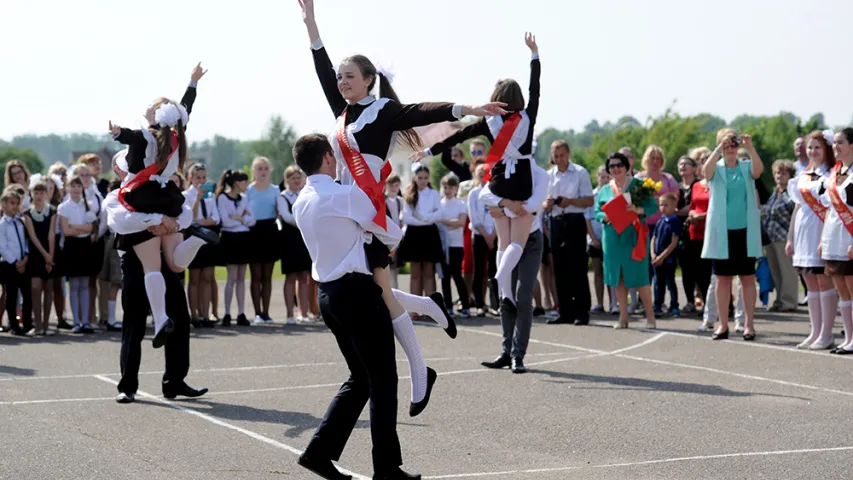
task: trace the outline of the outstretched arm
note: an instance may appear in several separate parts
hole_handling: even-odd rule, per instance
[[[450,148],[471,138],[479,136],[486,136],[490,142],[494,141],[490,134],[488,127],[484,119],[481,119],[459,130],[445,139],[435,144],[423,151],[424,156],[429,156],[443,154],[449,152]]]
[[[192,113],[192,108],[196,98],[198,81],[206,74],[208,70],[202,68],[200,61],[194,68],[191,74],[191,80],[182,98],[180,103],[184,106],[187,111],[188,115]]]
[[[540,90],[540,83],[541,67],[539,57],[538,46],[534,35],[528,32],[525,36],[525,42],[530,49],[532,54],[530,68],[529,96],[526,111],[532,123],[535,123],[538,114]]]
[[[320,37],[319,32],[314,15],[314,9],[313,0],[299,0],[299,4],[302,9],[303,20],[306,26],[309,36],[316,73],[320,82],[327,100],[333,112],[336,117],[342,113],[346,107],[346,102],[341,95],[337,86],[337,75],[332,65],[331,61]]]

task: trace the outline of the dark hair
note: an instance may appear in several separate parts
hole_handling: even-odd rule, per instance
[[[844,127],[846,128],[842,129],[837,133],[840,133],[844,135],[849,143],[853,143],[853,127]]]
[[[298,166],[304,171],[306,175],[314,175],[321,169],[324,158],[326,154],[333,154],[332,148],[326,136],[318,133],[313,133],[302,136],[297,140],[292,149],[293,157]]]
[[[44,179],[40,180],[31,187],[30,191],[33,192],[39,191],[46,192],[48,191],[48,187],[46,182]]]
[[[610,160],[614,159],[618,159],[622,164],[626,170],[626,173],[630,168],[630,162],[626,155],[619,152],[615,152],[610,154],[607,158],[606,164],[606,169],[609,174],[610,170]]]
[[[108,189],[110,192],[118,189],[121,188],[121,180],[114,180],[109,184]]]
[[[441,181],[442,186],[448,187],[458,187],[460,182],[458,177],[453,173],[449,173],[443,177]]]
[[[694,167],[698,167],[696,161],[692,158],[686,155],[684,155],[679,158],[678,163],[680,164],[682,160],[686,161],[689,164]]]
[[[379,73],[373,63],[365,55],[353,55],[342,60],[341,63],[354,63],[359,69],[364,78],[373,77],[368,87],[368,92],[374,89],[377,80],[380,80],[379,89],[379,94],[380,98],[387,98],[399,103],[401,103],[396,93],[388,79],[380,71]],[[400,137],[399,141],[404,145],[416,151],[421,149],[422,145],[422,141],[420,137],[414,129],[408,129],[399,131]]]
[[[237,181],[248,181],[248,175],[240,170],[234,170],[225,170],[219,180],[215,193],[216,197],[217,197],[223,193],[225,193],[226,187],[232,188]]]
[[[187,157],[187,143],[185,135],[185,128],[181,119],[178,121],[174,128],[167,127],[159,128],[153,128],[149,127],[149,131],[157,140],[157,147],[158,149],[156,161],[159,170],[162,171],[166,166],[170,158],[174,152],[171,145],[171,137],[173,129],[178,137],[178,145],[177,150],[179,157],[178,171],[183,171],[184,167],[184,163]],[[161,97],[154,102],[154,108],[156,109],[166,104],[175,104],[177,103],[167,98]]]
[[[416,180],[417,175],[422,172],[426,172],[428,176],[431,171],[424,165],[420,165],[413,173],[411,183],[406,187],[406,191],[404,196],[405,202],[413,207],[416,207],[418,202],[419,196],[419,192]],[[427,188],[432,188],[428,182]]]
[[[524,97],[520,86],[514,79],[503,79],[497,83],[490,99],[491,102],[502,102],[507,104],[505,110],[512,112],[518,112],[524,110],[525,106]]]

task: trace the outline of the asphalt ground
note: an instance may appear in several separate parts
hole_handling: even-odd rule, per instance
[[[757,314],[757,342],[748,344],[733,334],[731,340],[716,342],[696,332],[697,318],[658,320],[658,331],[645,331],[645,321],[636,316],[630,330],[612,330],[613,316],[596,316],[591,326],[546,325],[541,317],[535,322],[526,363],[531,372],[521,375],[482,368],[478,362],[495,358],[500,351],[499,319],[487,317],[459,320],[459,337],[451,341],[440,328],[424,323],[416,327],[425,358],[440,373],[429,408],[417,418],[408,418],[409,389],[407,363],[398,347],[399,397],[398,428],[406,468],[430,478],[577,479],[778,479],[838,477],[848,474],[853,451],[853,417],[846,414],[853,397],[852,358],[793,349],[809,330],[805,310],[795,314]],[[0,479],[316,479],[295,463],[347,372],[331,334],[321,325],[284,325],[281,297],[276,294],[272,314],[280,321],[273,325],[194,330],[189,385],[210,388],[209,394],[197,400],[169,401],[162,398],[159,385],[164,351],[152,349],[147,336],[136,404],[115,404],[120,334],[102,332],[87,336],[62,335],[35,340],[0,335],[0,436],[7,451],[0,458]],[[339,466],[365,479],[372,475],[369,421],[365,411],[340,461]]]

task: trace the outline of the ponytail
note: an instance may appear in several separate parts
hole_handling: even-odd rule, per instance
[[[422,149],[423,145],[422,139],[414,129],[408,129],[399,132],[398,142],[414,151],[418,151]],[[376,77],[379,81],[379,97],[390,99],[398,103],[401,103],[398,96],[392,86],[390,80],[381,72],[377,72]],[[371,84],[371,89],[374,87]]]
[[[221,194],[225,192],[225,187],[233,185],[233,177],[232,170],[224,170],[217,184],[215,192],[215,196],[218,198]]]
[[[415,178],[413,177],[409,185],[407,185],[406,190],[404,197],[406,203],[416,209],[419,197],[419,190]]]

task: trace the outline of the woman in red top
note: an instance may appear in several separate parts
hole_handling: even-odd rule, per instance
[[[712,265],[710,260],[701,258],[701,252],[703,247],[706,219],[709,204],[710,192],[708,183],[705,178],[693,184],[691,195],[691,205],[686,223],[689,227],[689,239],[684,247],[689,251],[695,251],[699,253],[698,260],[695,264],[697,270],[693,276],[700,291],[702,300],[705,301],[710,284]]]

